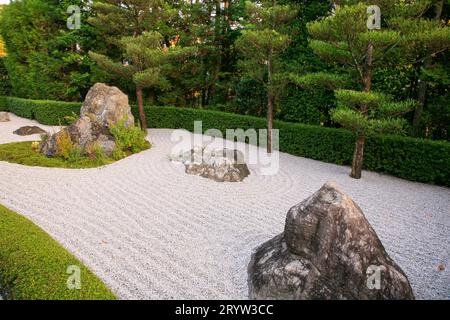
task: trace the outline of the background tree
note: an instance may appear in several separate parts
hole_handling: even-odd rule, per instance
[[[396,64],[395,57],[403,56],[401,62],[405,64],[405,59],[411,59],[416,58],[417,51],[413,47],[416,42],[421,42],[420,47],[426,46],[430,51],[439,52],[448,47],[450,36],[448,29],[439,27],[431,28],[432,22],[420,18],[420,14],[430,5],[428,1],[406,3],[402,1],[371,1],[369,5],[376,4],[381,8],[383,19],[383,29],[374,31],[368,30],[367,25],[368,16],[367,12],[368,4],[361,2],[357,4],[339,6],[334,15],[308,25],[308,29],[313,39],[310,44],[314,51],[324,59],[336,62],[345,68],[351,78],[359,79],[352,87],[360,90],[336,90],[337,108],[332,111],[333,120],[356,133],[355,149],[352,164],[351,177],[360,179],[363,162],[365,141],[367,136],[374,133],[404,133],[405,120],[397,117],[415,107],[414,101],[393,102],[391,97],[372,91],[373,74],[376,68],[385,67],[388,63]],[[297,83],[304,86],[319,84],[335,87],[341,87],[345,82],[343,78],[325,73],[307,75],[296,79]]]
[[[154,31],[163,37],[171,32],[170,23],[178,13],[165,0],[130,0],[126,1],[118,0],[98,0],[93,2],[93,15],[89,20],[90,24],[99,29],[99,32],[104,35],[106,40],[110,47],[115,48],[109,56],[113,59],[119,56],[123,60],[118,63],[114,63],[103,55],[93,52],[89,55],[106,70],[110,71],[126,79],[134,80],[141,125],[142,129],[146,130],[146,118],[143,105],[143,90],[145,87],[150,88],[155,88],[155,85],[143,85],[145,81],[133,77],[141,77],[145,69],[149,68],[147,75],[148,82],[151,82],[150,77],[150,69],[153,67],[138,59],[129,61],[127,55],[140,55],[143,49],[134,50],[146,41],[151,45],[150,50],[158,50],[158,46],[154,42],[156,35],[155,33],[149,33],[134,44],[128,37],[138,37],[142,36],[144,32]],[[131,63],[132,67],[128,68],[124,65],[125,61]],[[153,41],[150,37],[154,37]]]
[[[331,14],[332,1],[322,0],[284,0],[279,2],[281,4],[290,4],[297,5],[299,9],[297,16],[289,25],[289,33],[292,37],[292,41],[288,48],[282,55],[282,61],[286,68],[287,72],[298,74],[303,74],[327,70],[332,71],[332,65],[327,63],[315,54],[308,44],[309,35],[306,24]],[[300,88],[294,84],[288,82],[284,86],[279,99],[278,109],[275,113],[275,118],[286,121],[303,123],[315,125],[331,125],[329,110],[335,106],[335,99],[332,91],[327,89],[318,87],[313,91]]]
[[[122,61],[118,62],[114,62],[109,58],[103,55],[91,52],[90,57],[99,64],[99,66],[109,72],[117,74],[124,78],[132,80],[136,87],[137,97],[140,113],[140,121],[143,130],[147,129],[145,114],[143,108],[142,90],[146,88],[157,88],[166,89],[171,86],[166,77],[167,70],[170,70],[170,63],[176,60],[185,60],[196,51],[192,48],[184,48],[173,46],[168,48],[163,41],[163,36],[159,33],[155,31],[144,32],[140,35],[135,37],[123,37],[119,43],[124,53],[126,64]]]
[[[263,84],[267,93],[267,126],[268,128],[267,149],[268,154],[272,152],[272,142],[273,116],[276,93],[276,85],[281,74],[280,63],[280,55],[288,46],[291,38],[286,34],[282,32],[286,26],[296,15],[297,11],[293,6],[287,5],[278,5],[274,0],[269,2],[256,3],[246,2],[246,10],[248,17],[246,28],[242,31],[242,35],[238,38],[235,44],[243,58],[238,65],[245,75]]]
[[[5,64],[8,71],[12,86],[12,94],[25,98],[62,100],[79,100],[86,92],[92,83],[91,79],[90,60],[86,59],[88,50],[96,40],[92,31],[86,23],[81,23],[81,29],[71,30],[67,28],[68,6],[72,4],[77,5],[82,9],[82,22],[88,14],[87,1],[81,0],[66,0],[62,1],[54,0],[23,0],[12,2],[2,10],[0,25],[0,32],[3,37],[8,55],[5,59]]]
[[[6,68],[4,64],[4,58],[6,55],[6,49],[4,45],[4,43],[0,35],[0,96],[5,96],[9,95],[11,91],[11,87],[8,73]],[[5,5],[0,5],[0,19],[1,17],[1,11],[4,6]]]

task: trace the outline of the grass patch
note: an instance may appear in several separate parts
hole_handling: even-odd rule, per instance
[[[61,300],[91,300],[116,299],[115,295],[105,286],[103,282],[77,259],[40,228],[24,217],[0,205],[0,276],[2,291],[2,295],[8,299],[31,300],[38,299]],[[67,289],[67,283],[68,277],[67,268],[72,265],[80,267],[81,273],[81,289]]]
[[[14,142],[16,143],[0,144],[0,161],[4,161],[14,163],[30,166],[51,167],[75,169],[86,168],[95,168],[115,162],[113,159],[105,158],[97,159],[99,158],[79,157],[71,160],[67,160],[61,157],[48,157],[32,149],[32,142]]]

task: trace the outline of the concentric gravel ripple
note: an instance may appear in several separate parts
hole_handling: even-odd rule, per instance
[[[108,166],[95,169],[76,170],[30,167],[0,162],[0,203],[22,214],[41,227],[88,266],[122,299],[247,299],[247,266],[252,250],[263,242],[282,232],[287,211],[321,187],[327,180],[334,180],[359,204],[390,254],[405,271],[418,298],[427,299],[448,299],[450,295],[450,189],[410,182],[385,175],[364,171],[362,180],[354,180],[348,177],[349,168],[279,153],[279,170],[276,175],[262,176],[257,165],[250,165],[251,175],[240,183],[217,183],[200,177],[185,175],[183,167],[168,160],[175,143],[171,141],[172,129],[151,129],[148,134],[154,148]],[[0,123],[0,143],[25,140],[35,140],[39,137],[21,137],[13,135],[12,131],[23,125],[34,125],[38,123],[11,115],[12,122]],[[256,147],[250,145],[249,150],[258,151]],[[46,130],[57,129],[39,125]]]

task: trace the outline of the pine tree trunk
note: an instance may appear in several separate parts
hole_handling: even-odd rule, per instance
[[[351,174],[350,175],[352,178],[359,179],[361,178],[363,163],[364,155],[365,137],[364,135],[360,135],[357,140],[355,144],[355,146],[352,164]]]
[[[274,95],[270,92],[269,91],[268,97],[268,101],[267,120],[267,125],[268,129],[267,136],[267,153],[272,153],[272,140],[273,134],[272,136],[273,124],[273,116],[274,100]]]
[[[268,81],[267,91],[268,96],[267,117],[267,153],[272,153],[272,140],[273,134],[272,136],[273,124],[273,113],[275,97],[273,92],[272,85],[273,67],[272,63],[273,55],[273,49],[271,48],[269,52],[267,61]]]
[[[361,179],[364,156],[365,136],[365,132],[359,132],[355,145],[351,171],[350,177],[357,179]],[[364,88],[364,92],[370,92],[372,87],[373,67],[373,55],[374,47],[372,43],[369,43],[367,49],[367,54],[366,71],[363,80]],[[369,110],[367,106],[363,105],[361,108],[361,113],[366,117]]]
[[[140,122],[142,130],[145,131],[147,130],[146,116],[145,115],[143,104],[143,95],[142,88],[138,87],[136,89],[136,95],[137,99],[138,107],[140,118]]]
[[[422,113],[425,105],[427,88],[428,86],[426,81],[422,79],[419,79],[418,90],[418,94],[417,98],[419,103],[417,107],[415,108],[414,113],[412,127],[412,135],[415,136],[419,136],[420,132],[420,126],[422,117]],[[427,58],[425,64],[424,63],[424,68],[429,68],[431,64],[431,62],[429,58]]]

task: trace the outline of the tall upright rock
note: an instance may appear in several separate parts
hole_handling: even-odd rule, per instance
[[[333,183],[326,183],[321,189],[299,204],[291,208],[287,215],[284,232],[260,246],[254,253],[248,268],[249,276],[249,294],[251,299],[414,299],[413,291],[405,274],[397,264],[389,257],[377,235],[366,219],[362,211],[349,196],[344,193]]]
[[[116,123],[120,120],[124,119],[128,122],[130,126],[134,126],[134,119],[128,101],[128,96],[121,91],[116,87],[112,87],[102,83],[96,83],[89,91],[81,108],[80,117],[76,122],[43,141],[41,148],[41,152],[48,156],[55,156],[57,153],[57,142],[59,137],[64,134],[70,137],[71,141],[79,146],[83,152],[92,144],[96,144],[103,150],[106,155],[110,156],[113,152],[116,145],[115,140],[109,129],[110,125]]]

